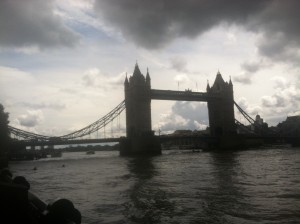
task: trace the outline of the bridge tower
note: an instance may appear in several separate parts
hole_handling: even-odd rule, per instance
[[[125,90],[125,94],[126,116],[126,129],[127,137],[131,137],[143,134],[144,133],[151,132],[152,128],[151,127],[151,88],[150,77],[148,71],[147,72],[146,79],[142,74],[137,64],[136,63],[133,74],[128,81],[127,75],[124,84]]]
[[[218,71],[216,78],[211,88],[209,84],[207,84],[207,92],[211,99],[207,101],[209,118],[209,123],[211,135],[215,137],[220,137],[227,138],[230,136],[235,136],[236,132],[234,113],[234,102],[233,89],[233,85],[230,78],[229,83],[224,81],[220,72]],[[218,96],[218,98],[214,100],[213,96]]]
[[[136,63],[133,74],[128,80],[127,74],[124,82],[125,94],[126,118],[126,130],[127,138],[120,142],[120,154],[123,155],[150,154],[160,154],[161,152],[160,145],[158,139],[154,136],[154,132],[152,131],[151,118],[151,81],[149,73],[147,68],[146,78],[142,73]]]

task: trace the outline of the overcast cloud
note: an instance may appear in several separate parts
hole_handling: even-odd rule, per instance
[[[160,129],[165,132],[169,132],[173,130],[179,129],[188,130],[194,130],[205,129],[208,125],[208,113],[207,104],[205,103],[197,102],[177,101],[172,107],[170,113],[164,115],[161,120],[160,125]]]
[[[264,118],[267,122],[273,124],[286,119],[287,115],[290,116],[298,115],[300,112],[300,93],[295,84],[287,81],[287,79],[283,77],[279,76],[275,76],[270,80],[275,90],[275,92],[271,95],[260,96],[260,105],[255,105],[249,104],[247,100],[243,97],[237,100],[238,105],[245,111],[253,118],[258,114]],[[243,119],[236,108],[236,119]]]
[[[193,38],[217,25],[224,22],[240,24],[247,23],[251,17],[262,12],[271,1],[251,0],[253,1],[243,0],[230,0],[226,1],[222,0],[217,1],[171,0],[159,0],[155,1],[139,0],[100,0],[95,2],[95,10],[99,12],[99,15],[108,22],[121,30],[125,37],[132,40],[142,46],[151,49],[159,48],[166,45],[175,38],[182,37]]]
[[[52,0],[43,1],[39,0],[0,0],[0,28],[1,32],[0,39],[0,46],[5,48],[9,47],[18,48],[37,46],[40,48],[45,48],[63,46],[73,46],[79,41],[79,36],[63,24],[59,16],[55,14],[53,9],[54,5]]]
[[[123,83],[126,71],[131,76],[136,59],[144,72],[149,67],[152,87],[160,89],[183,90],[188,88],[193,90],[205,91],[207,80],[212,82],[219,68],[225,81],[232,77],[234,88],[235,100],[252,116],[259,114],[268,121],[275,123],[285,120],[286,116],[299,115],[299,101],[300,25],[299,0],[158,0],[152,1],[142,0],[3,0],[0,3],[0,98],[10,115],[11,125],[29,130],[34,129],[39,133],[64,134],[71,130],[77,130],[98,119],[117,105],[124,97]],[[205,104],[186,102],[176,102],[172,108],[171,103],[160,102],[156,112],[153,107],[152,119],[154,127],[160,126],[166,130],[177,129],[201,129],[207,125],[207,108]]]
[[[261,36],[257,44],[260,53],[265,56],[282,60],[293,59],[299,58],[299,54],[295,50],[299,48],[300,38],[300,30],[299,26],[300,22],[300,13],[299,15],[300,2],[296,0],[224,0],[219,0],[211,1],[201,0],[197,1],[191,0],[159,0],[155,1],[139,0],[99,0],[95,2],[95,9],[103,19],[120,30],[126,38],[132,40],[138,45],[151,49],[159,48],[168,44],[173,40],[179,37],[193,38],[214,27],[222,23],[239,25],[250,31],[260,32]]]
[[[42,122],[44,118],[43,114],[41,110],[28,110],[26,114],[24,114],[20,115],[17,119],[20,125],[22,126],[31,128],[36,126],[37,125],[41,122]]]
[[[234,80],[244,84],[252,84],[253,74],[267,66],[272,66],[272,63],[284,62],[294,66],[300,66],[300,15],[299,11],[300,5],[300,1],[296,0],[217,0],[213,1],[201,0],[197,1],[191,0],[158,0],[154,1],[140,0],[96,0],[94,7],[100,18],[117,29],[121,31],[125,39],[132,41],[137,45],[149,49],[159,49],[167,46],[175,40],[181,38],[193,39],[219,25],[223,25],[228,26],[235,25],[247,31],[254,32],[257,36],[256,41],[257,53],[256,58],[261,58],[253,62],[246,61],[241,64],[242,73],[236,76]],[[178,58],[171,58],[172,68],[180,72],[187,72],[185,61]]]

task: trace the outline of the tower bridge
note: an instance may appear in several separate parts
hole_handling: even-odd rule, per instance
[[[148,70],[146,76],[144,76],[136,63],[132,76],[125,78],[124,86],[125,98],[120,104],[106,115],[93,123],[81,129],[65,135],[52,137],[33,133],[18,129],[13,127],[9,127],[11,135],[23,139],[15,142],[17,144],[27,146],[62,145],[65,144],[84,144],[93,143],[116,142],[120,142],[120,155],[126,155],[149,154],[161,154],[161,142],[172,139],[172,137],[160,136],[155,136],[152,129],[151,114],[151,100],[158,100],[195,101],[203,102],[207,102],[208,109],[210,136],[198,136],[198,140],[205,142],[210,146],[212,145],[221,149],[231,148],[240,144],[236,129],[237,125],[242,126],[234,117],[234,104],[250,123],[254,120],[234,102],[233,89],[232,81],[226,82],[223,79],[219,71],[212,86],[207,83],[206,92],[192,92],[191,90],[183,91],[164,90],[152,89],[150,76]],[[93,139],[82,138],[103,129],[123,112],[126,107],[126,137]]]
[[[121,154],[127,155],[145,153],[156,154],[160,152],[160,145],[156,136],[154,136],[151,125],[151,100],[171,100],[194,101],[203,101],[208,103],[209,124],[211,132],[211,136],[218,138],[226,136],[227,142],[225,142],[219,146],[229,147],[229,138],[236,135],[236,130],[234,114],[234,107],[233,86],[231,80],[225,83],[219,71],[214,82],[214,83],[211,87],[207,83],[206,93],[187,91],[176,91],[151,89],[151,81],[148,69],[145,77],[142,73],[136,63],[134,70],[133,75],[128,78],[127,75],[124,83],[125,91],[126,121],[126,129],[127,139],[121,142]]]

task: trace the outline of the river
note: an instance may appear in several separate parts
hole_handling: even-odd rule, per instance
[[[14,176],[21,175],[25,176],[31,184],[31,191],[47,203],[57,198],[69,198],[82,213],[82,223],[90,224],[95,223],[138,223],[142,224],[153,223],[234,223],[238,224],[243,223],[251,224],[264,223],[269,224],[300,223],[300,148],[292,148],[288,146],[278,146],[261,149],[254,149],[243,151],[218,153],[214,152],[164,151],[161,156],[149,157],[120,157],[116,151],[98,152],[92,155],[87,155],[83,152],[65,153],[59,158],[50,158],[31,161],[11,162],[9,166]]]

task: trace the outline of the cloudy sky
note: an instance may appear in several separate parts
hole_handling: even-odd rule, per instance
[[[219,69],[226,82],[231,78],[234,86],[235,101],[252,116],[259,114],[272,126],[292,115],[300,115],[299,101],[300,71],[300,1],[296,0],[157,0],[51,0],[0,0],[0,101],[10,115],[10,125],[26,130],[48,135],[62,135],[83,127],[99,119],[120,103],[124,98],[123,84],[126,72],[131,75],[137,60],[143,75],[149,67],[152,88],[157,89],[205,91],[207,80],[212,84]],[[160,129],[164,132],[174,129],[204,129],[208,123],[206,103],[192,102],[152,101],[152,123],[154,131]],[[237,112],[236,119],[243,121],[242,117]],[[124,115],[120,118],[122,126]]]

